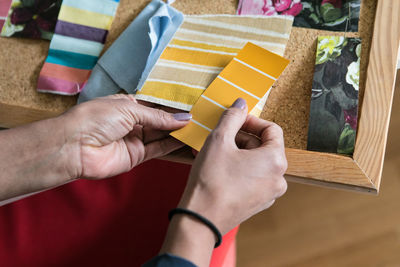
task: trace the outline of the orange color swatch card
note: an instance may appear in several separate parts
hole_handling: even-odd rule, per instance
[[[200,150],[209,134],[216,126],[224,110],[230,107],[236,99],[240,97],[246,100],[250,112],[260,100],[270,89],[289,63],[289,60],[251,43],[247,43],[241,51],[230,62],[204,92],[195,104],[191,110],[192,120],[183,128],[171,133],[172,136],[198,151]]]

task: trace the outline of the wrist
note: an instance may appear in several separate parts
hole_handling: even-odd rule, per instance
[[[80,178],[81,170],[80,147],[79,138],[71,134],[71,128],[73,128],[73,125],[69,124],[67,120],[64,116],[59,116],[61,117],[54,118],[50,120],[51,127],[55,127],[59,128],[54,146],[57,152],[58,157],[59,169],[59,173],[60,177],[64,177],[66,181],[72,180]]]
[[[32,125],[32,132],[35,133],[36,145],[36,149],[35,154],[38,154],[37,159],[37,175],[43,175],[43,186],[48,187],[56,186],[76,179],[78,174],[76,165],[79,162],[77,156],[79,155],[75,144],[69,141],[68,136],[66,137],[65,122],[61,117],[57,117],[38,122]]]
[[[171,210],[168,215],[169,221],[175,215],[186,215],[191,217],[199,221],[204,225],[205,225],[214,233],[216,238],[216,242],[214,247],[216,248],[220,246],[222,242],[222,235],[218,229],[213,223],[203,216],[197,213],[187,209],[183,208],[176,208],[172,210]]]
[[[216,237],[212,230],[206,225],[197,219],[185,214],[177,214],[172,217],[168,230],[166,238],[160,253],[169,253],[186,259],[192,262],[198,266],[208,266],[214,246],[216,241]]]
[[[217,196],[215,196],[209,192],[206,192],[206,188],[198,184],[187,188],[184,193],[178,206],[192,211],[197,213],[201,215],[207,219],[216,226],[216,227],[221,233],[223,235],[231,229],[224,229],[226,228],[222,219],[222,215],[228,212],[219,208],[221,203]]]
[[[63,184],[76,178],[74,174],[73,167],[74,156],[71,147],[65,142],[64,128],[63,123],[57,118],[37,122],[5,131],[1,133],[0,144],[2,146],[4,156],[0,165],[2,172],[0,176],[0,198],[3,200],[29,193],[35,192],[54,187]]]

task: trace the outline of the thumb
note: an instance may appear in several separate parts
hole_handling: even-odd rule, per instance
[[[190,113],[178,113],[172,114],[159,109],[147,107],[136,103],[135,108],[131,109],[132,114],[138,124],[154,129],[163,130],[174,130],[180,128],[184,126],[188,123],[192,116]]]
[[[124,96],[117,96],[113,98],[110,98],[114,106],[118,107],[118,110],[124,114],[129,116],[129,122],[135,125],[140,125],[145,126],[152,129],[163,130],[174,130],[180,128],[184,126],[188,123],[192,116],[191,114],[187,113],[177,113],[175,114],[169,113],[160,109],[145,106],[137,102],[134,97],[128,96],[122,95]]]
[[[217,126],[213,132],[219,133],[235,143],[235,138],[237,134],[245,122],[247,115],[247,106],[246,101],[242,98],[238,98],[232,105],[232,106],[223,113]]]

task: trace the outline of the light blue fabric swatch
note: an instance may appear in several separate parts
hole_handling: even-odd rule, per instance
[[[153,0],[135,19],[112,45],[100,59],[94,69],[87,83],[79,97],[78,103],[84,102],[97,97],[109,95],[117,93],[122,90],[132,94],[143,85],[158,59],[182,23],[184,18],[183,14],[160,0]]]

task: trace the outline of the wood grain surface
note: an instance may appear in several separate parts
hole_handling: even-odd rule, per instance
[[[269,209],[255,216],[241,225],[237,241],[238,267],[293,267],[378,267],[400,266],[400,152],[400,78],[398,77],[390,126],[382,183],[379,196],[373,196],[338,191],[289,183],[288,192]]]
[[[379,190],[387,139],[388,128],[390,119],[396,74],[400,35],[400,1],[379,1],[378,4],[374,30],[374,36],[372,42],[370,56],[370,63],[368,67],[367,75],[366,88],[362,104],[354,156],[354,159],[363,170],[368,178],[374,183],[375,187]]]
[[[372,193],[378,193],[379,189],[384,161],[388,130],[393,98],[400,39],[400,1],[381,1],[377,3],[372,42],[369,54],[369,62],[366,75],[366,83],[364,92],[360,92],[360,118],[354,155],[353,159],[343,156],[338,156],[322,153],[316,153],[308,151],[298,151],[291,149],[286,149],[289,163],[288,178],[295,176],[292,181],[344,189],[352,189]],[[333,182],[328,185],[326,181]]]
[[[374,186],[366,177],[363,171],[354,161],[351,157],[349,157],[332,154],[293,149],[286,149],[286,154],[289,165],[286,176],[288,180],[291,180],[300,182],[302,178],[304,184],[305,183],[323,185],[329,182],[334,184],[327,184],[332,187],[339,187],[343,188],[344,185],[350,185],[349,189],[364,191],[374,193],[376,193]]]

